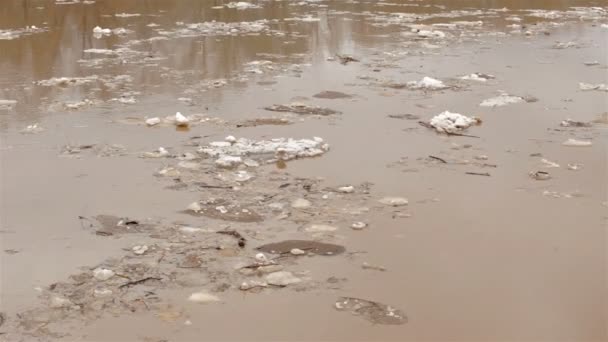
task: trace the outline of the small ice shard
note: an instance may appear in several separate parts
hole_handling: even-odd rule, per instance
[[[107,28],[102,28],[99,26],[97,26],[93,28],[93,33],[99,34],[103,34],[108,35],[112,33],[112,30]]]
[[[204,291],[199,291],[201,292],[196,292],[191,294],[188,299],[190,301],[198,303],[206,303],[219,302],[220,298],[216,296]]]
[[[263,253],[257,253],[255,256],[256,261],[262,263],[268,263],[269,261],[265,254]]]
[[[562,145],[566,146],[575,147],[585,147],[592,146],[592,142],[590,141],[573,139],[571,138],[563,142]]]
[[[290,253],[293,255],[303,255],[307,253],[303,250],[298,248],[294,248],[290,250]]]
[[[280,271],[278,272],[271,273],[266,276],[267,283],[272,285],[279,286],[285,286],[298,283],[302,281],[301,279],[294,276],[291,272],[285,271]]]
[[[94,278],[98,280],[103,281],[107,280],[111,278],[115,275],[115,272],[111,270],[103,268],[95,268],[97,269],[93,270],[93,274]]]
[[[475,118],[471,118],[458,113],[453,113],[448,111],[444,111],[431,119],[429,123],[433,127],[440,133],[455,133],[464,130],[474,124],[478,123],[480,121]]]
[[[556,163],[543,158],[541,161],[545,166],[545,167],[552,168],[559,168],[560,166],[560,165]]]
[[[420,30],[414,29],[413,32],[415,32],[419,37],[426,38],[445,38],[446,34],[444,32],[437,30]]]
[[[385,197],[379,200],[379,202],[383,204],[397,207],[398,206],[403,206],[408,205],[409,201],[405,198],[399,197]]]
[[[593,90],[604,91],[608,91],[608,86],[605,84],[594,84],[584,83],[580,82],[579,85],[580,90],[587,91]]]
[[[367,224],[364,222],[354,222],[351,226],[352,229],[357,230],[361,230],[367,227]]]
[[[338,230],[338,228],[334,226],[317,224],[314,224],[304,229],[307,232],[313,233],[322,232],[332,232]]]
[[[178,126],[188,126],[190,122],[190,120],[179,112],[176,112],[175,117],[175,124]]]

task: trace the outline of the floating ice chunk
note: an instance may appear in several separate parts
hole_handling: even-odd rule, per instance
[[[240,1],[238,2],[231,2],[225,5],[226,7],[230,8],[234,8],[240,10],[248,9],[261,8],[258,5],[247,2]]]
[[[176,112],[175,117],[175,124],[178,126],[188,126],[190,122],[190,120],[179,112]]]
[[[138,17],[142,15],[138,13],[123,13],[125,12],[116,14],[115,13],[115,17],[127,18],[130,17]]]
[[[562,145],[572,147],[587,147],[592,146],[592,142],[591,141],[572,139],[574,138],[570,138],[563,142]]]
[[[94,289],[93,295],[95,296],[93,297],[99,298],[106,297],[112,295],[113,291],[109,289],[105,288],[100,288],[102,289]]]
[[[379,202],[386,205],[395,206],[403,206],[408,205],[409,201],[405,198],[399,197],[385,197],[381,199],[380,198]]]
[[[228,136],[223,139],[227,142],[231,143],[229,144],[236,143],[237,139],[233,136]]]
[[[20,131],[20,133],[27,134],[34,134],[39,133],[45,130],[45,129],[40,126],[39,125],[38,123],[34,123],[34,124],[26,126],[27,127]]]
[[[337,190],[342,193],[353,193],[354,191],[354,186],[342,186],[344,187],[339,187]]]
[[[559,168],[560,166],[560,165],[556,163],[543,158],[541,161],[545,166],[545,167],[552,168]]]
[[[580,82],[579,85],[580,90],[587,91],[593,90],[604,91],[608,91],[608,86],[605,84],[592,84]]]
[[[495,76],[487,74],[477,73],[472,73],[472,74],[459,77],[463,80],[469,80],[481,82],[485,82],[490,79],[494,79],[496,77]]]
[[[295,277],[291,272],[285,271],[280,271],[278,272],[271,273],[266,276],[267,283],[272,285],[279,286],[285,286],[298,283],[302,281],[302,279]]]
[[[91,75],[93,76],[79,77],[56,77],[46,80],[36,81],[35,84],[42,86],[75,86],[82,85],[94,82],[98,80],[98,75]]]
[[[442,81],[426,76],[419,81],[413,81],[407,82],[407,86],[412,89],[422,89],[435,90],[448,88]]]
[[[115,51],[110,49],[103,49],[91,48],[93,49],[88,49],[84,50],[85,53],[98,54],[111,55],[115,55],[119,53]]]
[[[326,225],[312,225],[304,229],[307,232],[313,233],[322,232],[332,232],[338,230],[338,228],[334,226]]]
[[[199,202],[197,201],[198,202],[194,202],[189,205],[188,204],[187,210],[194,211],[192,212],[197,212],[197,213],[201,211],[202,209],[202,208]]]
[[[351,226],[352,229],[357,230],[361,230],[367,227],[367,224],[364,222],[354,222]]]
[[[485,107],[493,107],[506,106],[504,105],[519,103],[524,101],[524,98],[519,96],[515,96],[507,94],[502,94],[498,96],[491,98],[485,100],[480,103],[480,106]]]
[[[0,99],[0,109],[10,109],[17,104],[17,102],[16,100],[12,100]]]
[[[276,139],[255,141],[242,138],[238,139],[233,143],[222,141],[213,142],[206,146],[199,148],[198,152],[211,156],[217,157],[228,156],[263,155],[269,156],[271,160],[278,158],[284,160],[291,160],[297,158],[320,156],[329,150],[329,145],[324,143],[323,139],[316,137],[312,139],[299,139],[301,140],[281,138]]]
[[[294,248],[290,250],[290,253],[293,255],[303,255],[307,253],[303,250],[298,248]]]
[[[155,118],[150,118],[145,120],[146,125],[150,126],[154,126],[160,123],[161,121],[161,119],[157,117],[153,117]]]
[[[50,302],[50,306],[53,308],[66,308],[70,307],[74,305],[69,299],[57,296],[53,296]]]
[[[97,26],[93,28],[93,33],[105,35],[108,35],[112,34],[112,30],[108,28],[102,28],[99,26]]]
[[[245,291],[258,287],[263,288],[268,286],[268,283],[262,281],[254,280],[244,281],[240,286],[239,289]]]
[[[445,38],[446,34],[444,32],[437,30],[420,30],[414,29],[413,32],[415,32],[419,37],[426,38]]]
[[[233,168],[241,164],[242,162],[242,158],[237,156],[231,156],[226,155],[219,157],[215,162],[216,165],[220,167],[227,168]]]
[[[98,280],[103,281],[107,280],[111,278],[115,275],[115,272],[111,270],[103,268],[95,268],[97,269],[93,270],[93,274],[94,278]]]
[[[142,255],[146,253],[148,251],[149,247],[145,245],[137,245],[139,246],[134,246],[132,249],[133,253],[137,255]]]
[[[458,113],[454,113],[447,111],[445,111],[432,118],[429,122],[431,126],[435,128],[437,132],[444,133],[455,133],[464,130],[474,124],[479,123],[478,119],[468,117]]]
[[[196,292],[191,294],[188,299],[190,301],[198,303],[206,303],[219,302],[220,298],[216,296],[204,291],[199,291],[201,292]]]
[[[312,204],[311,202],[307,200],[302,198],[299,198],[291,202],[291,207],[297,209],[307,208],[311,206]]]

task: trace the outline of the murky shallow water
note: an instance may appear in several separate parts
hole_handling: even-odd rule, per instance
[[[92,4],[12,1],[0,9],[0,99],[15,100],[0,110],[2,311],[7,318],[0,330],[10,340],[54,339],[77,340],[229,340],[606,340],[606,125],[577,128],[560,127],[562,119],[592,122],[608,110],[607,94],[601,90],[581,91],[578,83],[607,84],[607,10],[601,1],[534,1],[472,1],[457,5],[450,1],[333,2],[329,1],[257,1],[259,8],[227,9],[222,1],[99,1]],[[273,154],[253,158],[263,165],[244,168],[240,174],[217,168],[213,158],[199,156],[196,149],[229,135],[257,140],[322,137],[331,149],[321,156],[265,165]],[[270,287],[252,293],[239,290],[242,281],[266,277],[243,274],[237,268],[255,262],[256,247],[265,243],[309,238],[345,246],[344,255],[288,258],[278,262],[303,281],[285,288]],[[355,297],[394,307],[407,315],[407,325],[376,325],[333,307],[339,297]],[[93,217],[101,213],[161,223],[154,233],[99,236],[77,217]],[[213,198],[227,200],[227,210],[247,208],[264,216],[264,222],[224,221],[206,216],[194,217],[182,213],[190,203]],[[440,135],[417,124],[447,110],[481,118],[482,124],[462,132],[479,138]],[[133,279],[153,275],[163,281],[118,288],[126,279],[70,284],[69,275],[88,273],[100,263]],[[248,244],[240,249],[232,236],[193,237],[179,233],[182,225],[211,230],[233,229],[244,234]],[[321,116],[266,111],[265,106],[317,106],[341,112]],[[147,128],[145,118],[173,116],[177,110],[192,119],[189,130],[176,130],[171,121]],[[450,88],[440,90],[415,90],[406,84],[427,76],[440,80]],[[529,100],[498,107],[478,106],[503,92]],[[222,302],[203,305],[187,301],[191,293],[203,290],[220,298]],[[139,158],[163,145],[172,157],[191,152],[196,158]],[[196,269],[179,267],[202,243],[227,247],[218,251],[199,250],[193,258]],[[389,207],[377,201],[386,196],[407,197],[407,207]],[[95,300],[90,286],[114,290],[109,299]],[[353,97],[334,99],[313,97],[323,91],[338,91]],[[592,141],[592,147],[563,147],[568,138]],[[496,76],[484,82],[459,79],[475,72]],[[53,296],[72,300],[68,307],[51,308]],[[529,171],[548,171],[552,179],[535,181]],[[292,208],[290,203],[299,198],[310,200],[310,208]],[[54,86],[33,83],[60,77],[72,77]],[[138,244],[151,247],[142,257],[130,250]],[[142,274],[124,265],[153,265]],[[36,124],[44,130],[23,135],[24,127]],[[341,64],[337,56],[352,55],[357,61]],[[355,193],[342,193],[336,188],[353,184]],[[368,223],[362,231],[349,228],[358,221]],[[114,31],[95,37],[95,26]],[[543,159],[561,165],[550,169]],[[465,173],[490,173],[489,178]],[[380,265],[385,271],[361,265]],[[160,169],[170,176],[154,176]]]

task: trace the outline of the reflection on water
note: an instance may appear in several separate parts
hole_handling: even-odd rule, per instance
[[[145,93],[195,94],[211,87],[202,80],[245,80],[254,76],[263,83],[270,80],[257,75],[281,71],[296,77],[301,73],[300,63],[323,60],[337,53],[360,53],[361,49],[373,47],[379,49],[390,46],[406,27],[402,25],[379,25],[377,15],[399,19],[399,13],[412,15],[416,23],[446,22],[450,20],[481,20],[496,27],[508,24],[498,12],[478,12],[484,9],[501,9],[518,10],[530,8],[532,2],[524,0],[479,0],[461,1],[439,0],[415,1],[395,0],[383,2],[371,1],[333,1],[305,2],[261,0],[254,2],[261,8],[240,10],[221,7],[226,1],[182,0],[178,1],[148,0],[132,1],[110,0],[91,3],[57,4],[53,1],[22,1],[4,1],[0,9],[0,29],[16,29],[34,25],[48,30],[11,40],[0,40],[0,99],[15,99],[20,102],[15,111],[22,117],[38,118],[47,109],[48,103],[60,101],[80,101],[94,97],[106,101],[130,91]],[[118,75],[131,74],[134,82],[116,87],[100,84],[64,89],[31,86],[32,81],[64,76],[97,75]],[[191,23],[217,22],[250,22],[264,19],[268,30],[260,33],[240,32],[232,34],[199,33],[192,37],[175,38]],[[534,9],[566,10],[571,6],[601,5],[601,1],[563,0],[538,0],[533,2]],[[99,38],[94,37],[92,29],[97,26],[113,29],[124,28],[129,32],[123,35],[113,34]],[[245,64],[255,60],[269,60],[277,64],[264,68]],[[118,54],[110,51],[105,54],[83,52],[88,49],[120,49]],[[425,18],[430,14],[453,13],[462,11],[454,16]],[[1,125],[6,126],[7,113],[0,113]],[[246,82],[237,82],[231,86],[246,86]],[[523,17],[524,22],[540,18]]]

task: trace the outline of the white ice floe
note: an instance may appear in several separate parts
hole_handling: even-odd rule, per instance
[[[199,291],[201,292],[196,292],[191,294],[188,299],[190,301],[198,303],[206,303],[219,302],[220,298],[205,291]]]
[[[478,123],[478,119],[468,117],[464,115],[458,113],[454,113],[447,111],[445,111],[433,117],[429,122],[431,126],[441,133],[455,133],[464,130],[472,125]]]
[[[175,125],[180,126],[188,126],[190,122],[190,120],[179,112],[176,112],[175,117]]]
[[[302,279],[295,277],[291,272],[285,271],[281,271],[277,272],[271,273],[266,276],[266,283],[277,286],[285,286],[298,283],[302,281]]]
[[[563,142],[562,145],[572,147],[587,147],[592,146],[592,142],[591,141],[583,140],[579,140],[571,138]]]
[[[31,26],[26,26],[25,28],[17,29],[10,29],[4,30],[0,29],[0,40],[11,40],[16,39],[22,36],[36,33],[45,32],[46,30],[33,25]]]
[[[132,17],[138,17],[142,15],[138,13],[123,13],[125,12],[116,14],[115,13],[115,17],[127,18]]]
[[[427,76],[425,76],[419,81],[413,81],[407,82],[407,86],[412,89],[422,89],[435,90],[444,89],[448,87],[441,81]]]
[[[92,76],[80,77],[54,77],[50,79],[46,80],[42,80],[34,82],[36,85],[45,86],[75,86],[87,84],[97,81],[100,78],[96,75],[90,75]]]
[[[109,269],[101,268],[96,268],[93,272],[93,277],[98,280],[103,281],[107,280],[114,276],[115,272]]]
[[[154,126],[160,123],[161,123],[161,119],[157,117],[152,117],[154,118],[149,118],[145,120],[146,125],[150,126]]]
[[[218,158],[215,162],[215,163],[218,167],[227,168],[233,168],[239,165],[243,162],[241,157],[237,156],[233,156],[223,155]]]
[[[447,35],[443,32],[438,30],[419,30],[415,29],[412,31],[416,33],[418,37],[425,38],[445,38],[446,36]]]
[[[482,82],[486,82],[490,79],[494,79],[496,77],[493,75],[478,73],[473,73],[471,74],[460,77],[460,79],[464,80],[468,80]]]
[[[225,5],[228,8],[232,8],[240,10],[249,9],[261,8],[260,6],[252,3],[241,1],[237,2],[231,2]]]
[[[515,96],[507,94],[502,94],[498,96],[491,98],[485,100],[480,103],[480,106],[485,107],[495,107],[506,106],[504,105],[519,103],[524,102],[524,98],[519,96]]]
[[[604,91],[608,91],[608,87],[607,85],[602,83],[600,84],[592,84],[580,82],[579,85],[580,90],[587,91],[593,90]]]
[[[211,142],[208,146],[200,147],[198,151],[200,153],[219,158],[218,160],[230,160],[230,158],[226,159],[225,157],[239,157],[249,155],[269,155],[274,157],[273,159],[290,160],[298,158],[319,156],[325,153],[329,150],[329,145],[320,138],[316,137],[312,139],[303,139],[281,138],[256,141],[243,138],[238,139],[234,142],[222,141]]]
[[[379,200],[379,202],[383,204],[397,207],[398,206],[403,206],[408,205],[409,201],[405,198],[399,197],[385,197]]]

